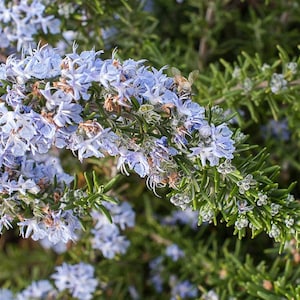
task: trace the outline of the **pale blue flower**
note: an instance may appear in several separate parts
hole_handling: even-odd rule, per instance
[[[41,281],[36,281],[32,282],[29,286],[20,293],[17,296],[17,300],[46,300],[52,297],[56,296],[57,292],[56,291],[48,280],[39,280]]]
[[[58,212],[50,212],[42,218],[25,219],[17,224],[20,228],[20,235],[24,238],[29,238],[30,236],[34,240],[41,240],[47,237],[52,244],[56,244],[60,242],[66,243],[70,240],[77,240],[77,233],[81,228],[78,218],[74,215],[72,211],[68,210],[64,211],[59,210]]]
[[[163,279],[161,275],[164,269],[163,262],[163,257],[161,256],[159,256],[154,259],[150,261],[149,265],[150,271],[150,281],[153,285],[156,291],[159,293],[163,291]]]
[[[103,157],[106,155],[103,153],[107,153],[113,157],[119,153],[117,142],[119,141],[119,137],[109,128],[103,129],[99,123],[95,122],[95,124],[90,124],[82,125],[83,130],[79,129],[79,132],[72,134],[70,138],[70,142],[68,146],[73,152],[78,151],[77,155],[79,160],[81,161],[85,158],[92,157]],[[95,133],[92,132],[95,130]]]
[[[170,257],[174,262],[178,261],[179,259],[185,256],[184,251],[179,248],[178,245],[174,244],[170,244],[166,249],[166,256]]]
[[[155,289],[157,293],[161,293],[163,290],[163,280],[161,274],[157,273],[155,274],[154,274],[150,277],[150,281],[154,287],[154,289]]]
[[[112,218],[114,224],[118,224],[121,229],[123,230],[127,227],[133,227],[135,224],[135,213],[129,203],[124,201],[118,204],[103,201],[105,202],[101,203],[108,209]],[[98,215],[98,221],[100,216],[101,215]]]
[[[51,78],[59,75],[61,71],[61,67],[62,59],[58,53],[52,48],[45,45],[33,50],[29,49],[29,55],[23,62],[23,72],[31,77],[34,77],[40,79]]]
[[[113,65],[113,61],[111,60],[107,60],[105,61],[104,61],[101,67],[99,78],[100,83],[106,88],[110,88],[110,86],[113,86],[120,83],[121,78],[121,72]]]
[[[20,228],[20,235],[24,238],[28,238],[31,236],[32,239],[36,241],[44,238],[47,236],[47,232],[44,224],[40,222],[35,218],[31,218],[33,219],[26,219],[22,221],[17,223],[17,224]],[[25,230],[26,226],[27,228],[25,232]]]
[[[72,296],[77,299],[84,300],[89,300],[93,298],[93,294],[95,291],[98,284],[98,280],[94,278],[94,266],[82,262],[74,265],[70,265],[64,262],[62,265],[55,268],[56,272],[50,277],[55,280],[54,281],[56,287],[60,291],[68,290]]]
[[[181,224],[189,225],[192,229],[196,229],[198,225],[198,218],[199,212],[195,210],[194,210],[190,207],[189,207],[184,210],[176,210],[172,212],[170,216],[163,218],[162,223],[164,224],[173,225],[178,223]]]
[[[163,260],[163,256],[159,256],[155,258],[150,261],[149,266],[152,271],[161,272],[162,272],[163,268],[163,264],[162,266]]]
[[[154,144],[153,148],[154,148],[151,152],[150,150],[150,155],[154,164],[159,166],[162,161],[170,161],[172,156],[174,156],[178,154],[178,152],[174,147],[170,147],[168,144],[168,141],[166,136],[163,136],[159,139],[154,140]]]
[[[132,300],[139,300],[140,298],[140,296],[136,288],[134,287],[136,286],[130,285],[128,288],[129,293]]]
[[[39,90],[46,100],[46,107],[48,111],[52,111],[56,109],[61,103],[65,103],[68,104],[72,102],[72,95],[69,93],[62,91],[64,90],[53,88],[55,87],[51,87],[49,82],[48,81],[43,90],[41,89]]]
[[[137,151],[126,150],[124,147],[120,149],[120,155],[118,161],[117,168],[123,171],[126,175],[130,175],[129,174],[126,169],[126,165],[130,168],[128,169],[134,170],[139,176],[143,178],[147,175],[148,175],[150,171],[150,167],[147,158],[143,152]]]
[[[17,299],[15,298],[13,292],[8,289],[4,288],[0,288],[0,300],[13,300]]]
[[[45,154],[41,155],[36,155],[32,156],[30,155],[24,158],[21,163],[21,167],[20,171],[22,175],[28,178],[33,180],[37,183],[42,180],[45,184],[48,183],[54,183],[54,178],[56,177],[57,184],[68,185],[73,181],[74,177],[64,172],[59,160],[58,157],[52,156],[49,154],[46,155]]]
[[[171,296],[170,300],[176,300],[179,296],[181,300],[182,299],[187,299],[191,298],[194,299],[197,297],[198,293],[198,291],[196,287],[189,281],[188,280],[180,281],[175,277],[177,276],[171,276],[170,280],[171,290]]]
[[[288,123],[286,119],[282,120],[278,120],[280,121],[273,120],[269,120],[268,123],[261,128],[262,136],[266,139],[271,138],[269,137],[275,138],[281,141],[287,142],[290,138],[291,133],[290,132]]]
[[[13,219],[10,215],[4,213],[0,218],[0,234],[1,236],[2,232],[4,226],[8,231],[9,228],[13,228],[12,224],[10,223],[14,220]],[[1,296],[0,298],[1,300]]]
[[[231,138],[233,132],[224,124],[219,125],[215,127],[212,123],[212,126],[207,124],[199,128],[199,143],[197,147],[192,147],[189,149],[193,152],[187,156],[192,157],[194,156],[199,157],[203,166],[205,166],[207,161],[209,161],[210,165],[214,166],[219,164],[219,159],[222,158],[232,159],[234,151],[235,151],[234,142]]]
[[[215,149],[214,153],[217,157],[222,158],[232,159],[234,151],[235,151],[234,142],[231,138],[233,132],[229,129],[227,125],[223,124],[216,126],[212,126],[214,130],[213,131],[213,138],[215,141]]]
[[[126,226],[130,227],[134,226],[135,220],[135,214],[130,205],[126,202],[124,202],[120,205],[109,203],[104,201],[103,204],[109,211],[113,220],[113,224],[111,224],[105,215],[95,210],[92,211],[91,214],[95,223],[94,229],[91,230],[93,235],[92,244],[93,248],[101,251],[104,257],[111,259],[115,257],[118,254],[125,254],[130,243],[125,237],[120,235],[120,231],[117,223],[121,229],[125,229]]]
[[[103,225],[99,228],[92,229],[91,231],[94,236],[92,239],[92,247],[101,251],[104,257],[110,259],[114,258],[117,254],[125,254],[130,243],[124,236],[121,236],[118,227],[114,224],[107,223]]]
[[[64,211],[60,210],[57,212],[52,212],[47,218],[48,222],[46,222],[45,231],[46,229],[48,240],[54,244],[61,242],[66,243],[71,240],[74,241],[78,239],[77,234],[77,230],[81,229],[80,223],[78,219],[71,210]]]
[[[82,111],[82,106],[78,104],[72,103],[59,103],[61,104],[57,107],[55,116],[53,117],[53,121],[55,122],[57,126],[62,127],[66,126],[66,124],[74,124],[74,123],[78,124],[82,121],[82,117],[80,115]]]
[[[23,179],[25,178],[21,175],[20,175],[17,180],[10,180],[8,179],[5,183],[4,180],[2,183],[4,188],[6,192],[10,195],[15,192],[19,192],[20,194],[25,195],[27,191],[33,194],[37,194],[40,190],[39,186],[31,179]],[[3,176],[2,179],[3,180]]]
[[[24,0],[20,2],[8,2],[4,3],[3,0],[0,4],[0,21],[3,25],[3,32],[7,39],[3,45],[3,41],[1,46],[7,47],[9,43],[13,42],[17,42],[17,50],[19,50],[23,47],[33,42],[34,36],[41,29],[45,34],[48,33],[48,28],[52,34],[59,33],[60,22],[59,20],[50,15],[46,16],[45,14],[46,6],[42,4],[40,0],[34,0],[32,1]]]
[[[49,237],[45,237],[44,239],[39,240],[39,242],[44,249],[52,249],[55,253],[60,254],[65,253],[68,249],[68,248],[67,244],[61,241],[55,244],[52,243],[48,238]]]
[[[6,32],[4,32],[5,28],[4,31],[1,25],[0,27],[0,46],[1,48],[5,48],[9,47],[10,43],[10,39],[9,41],[8,36]]]

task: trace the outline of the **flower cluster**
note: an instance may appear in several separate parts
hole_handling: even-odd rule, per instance
[[[94,292],[99,282],[94,278],[94,270],[93,266],[84,263],[80,263],[75,265],[70,265],[63,262],[63,265],[56,267],[56,272],[51,276],[54,280],[56,286],[59,291],[67,290],[71,293],[73,297],[83,300],[87,300],[92,299],[92,295]]]
[[[53,243],[75,239],[76,217],[72,212],[63,212],[60,206],[53,212],[46,199],[43,204],[41,194],[55,195],[55,189],[71,184],[72,177],[64,173],[57,159],[48,157],[53,150],[68,149],[81,161],[90,157],[100,158],[108,155],[116,157],[118,170],[128,175],[130,171],[134,171],[142,178],[146,178],[147,186],[155,192],[157,187],[167,186],[176,189],[186,174],[182,173],[181,163],[186,160],[188,173],[205,165],[217,166],[221,159],[231,159],[235,149],[231,131],[225,123],[212,124],[205,115],[205,109],[191,100],[191,88],[184,77],[176,75],[173,79],[163,73],[164,69],[158,70],[146,66],[143,60],[135,61],[131,59],[121,62],[114,51],[112,58],[104,60],[100,58],[101,51],[84,51],[78,54],[76,44],[72,52],[62,57],[48,45],[29,50],[20,59],[12,55],[0,68],[1,79],[3,90],[0,106],[0,191],[5,199],[1,217],[1,227],[9,228],[14,217],[12,206],[18,206],[18,201],[28,202],[40,207],[39,213],[28,219],[18,212],[20,231],[22,236],[27,237],[32,233],[34,239],[42,239],[47,235]],[[183,208],[187,208],[191,200],[187,194],[183,203],[173,202]],[[34,200],[28,201],[27,193],[38,195]],[[119,236],[115,227],[112,236]]]
[[[165,282],[164,278],[165,274],[168,279],[168,284],[170,288],[170,292],[171,296],[170,300],[174,300],[179,298],[182,299],[190,299],[190,298],[194,299],[198,296],[198,291],[196,287],[188,280],[180,281],[176,275],[172,274],[166,273],[166,269],[164,265],[164,261],[165,257],[163,256],[158,256],[150,262],[149,266],[150,268],[150,282],[153,286],[157,293],[161,293],[163,291]],[[184,257],[184,253],[179,248],[176,244],[174,244],[167,247],[166,252],[166,256],[169,256],[176,263],[180,258]]]
[[[94,266],[82,262],[74,265],[64,263],[60,266],[56,266],[56,272],[51,275],[51,277],[54,281],[54,285],[48,280],[41,280],[32,282],[29,286],[19,293],[15,295],[8,289],[0,289],[0,300],[31,300],[52,299],[57,298],[59,292],[65,291],[75,299],[82,300],[91,300],[98,284],[98,280],[94,278]]]
[[[232,133],[225,124],[214,125],[205,120],[204,108],[191,100],[188,93],[178,93],[179,85],[160,71],[150,70],[139,61],[127,60],[122,64],[115,58],[103,61],[97,55],[101,52],[87,51],[77,54],[75,46],[73,53],[69,54],[63,59],[55,51],[48,47],[43,47],[32,51],[23,59],[10,58],[2,68],[2,78],[13,83],[7,86],[6,104],[14,108],[2,121],[7,136],[14,131],[13,139],[5,143],[15,157],[23,155],[25,151],[38,152],[46,152],[53,145],[59,148],[67,148],[77,153],[79,160],[92,156],[102,157],[107,153],[114,156],[119,155],[118,167],[127,174],[126,166],[135,171],[142,177],[148,176],[150,186],[166,182],[171,183],[170,175],[177,170],[173,158],[180,151],[185,152],[190,158],[199,157],[204,167],[208,161],[212,165],[217,165],[220,158],[232,158],[234,150]],[[163,121],[171,127],[171,137],[166,137],[162,129],[143,129],[146,136],[140,141],[136,141],[136,133],[120,132],[113,132],[113,128],[105,127],[96,120],[82,120],[83,106],[79,103],[79,99],[90,100],[92,92],[90,88],[94,81],[103,88],[104,101],[103,107],[119,128],[134,122],[139,118],[146,119],[149,124],[157,125]],[[2,115],[6,115],[9,111],[2,102]],[[49,80],[45,85],[39,80]],[[50,84],[50,78],[58,79]],[[175,147],[169,146],[171,142]],[[43,147],[39,144],[43,141]]]
[[[253,176],[252,174],[248,174],[241,180],[237,182],[237,186],[239,187],[239,192],[240,194],[244,194],[247,191],[252,187],[256,185],[256,182],[254,178],[253,180]]]
[[[174,262],[180,259],[180,258],[185,256],[184,251],[179,248],[178,245],[174,244],[170,244],[166,249],[166,256],[170,257]]]
[[[162,225],[171,225],[175,226],[177,224],[182,224],[187,225],[192,229],[197,229],[198,223],[198,218],[199,212],[194,210],[190,207],[182,211],[181,209],[172,211],[171,215],[163,217],[161,221]]]
[[[196,287],[188,280],[180,281],[175,277],[177,276],[171,276],[169,284],[170,284],[171,288],[171,295],[172,295],[170,299],[172,300],[181,299],[194,299],[197,297],[198,293],[198,291]]]
[[[35,0],[31,1],[27,0],[23,0],[18,4],[14,1],[10,1],[0,0],[0,47],[5,48],[9,46],[13,43],[17,42],[17,49],[20,50],[22,46],[27,46],[34,41],[34,35],[41,31],[45,34],[49,33],[52,34],[57,34],[60,30],[60,20],[56,19],[54,15],[45,15],[46,4],[39,0]]]
[[[42,219],[34,218],[26,219],[18,223],[20,229],[20,233],[23,238],[28,238],[30,235],[33,240],[39,240],[43,239],[47,237],[52,244],[56,244],[60,242],[66,243],[70,240],[75,241],[77,238],[76,231],[80,229],[80,224],[78,218],[74,216],[72,211],[68,210],[64,211],[60,210],[56,213],[50,210]]]
[[[288,123],[286,119],[284,119],[279,121],[271,120],[264,126],[262,126],[262,135],[264,139],[270,138],[271,137],[276,139],[277,140],[281,141],[286,142],[290,139],[291,133],[290,134]]]
[[[133,227],[135,224],[135,214],[128,202],[124,202],[119,205],[107,202],[103,202],[103,205],[107,208],[111,215],[112,219],[112,224],[108,219],[108,218],[101,213],[95,210],[92,211],[91,214],[95,223],[94,227],[91,231],[93,235],[92,241],[92,246],[93,248],[101,251],[104,257],[110,259],[114,258],[118,254],[124,254],[129,246],[130,243],[124,236],[120,235],[120,229],[124,230],[127,227]]]
[[[51,283],[47,280],[38,280],[40,281],[35,281],[30,284],[30,285],[17,295],[17,300],[21,300],[40,299],[46,299],[50,297],[54,297],[57,293],[57,292],[53,287]]]

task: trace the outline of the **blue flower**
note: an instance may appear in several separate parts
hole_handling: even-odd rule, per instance
[[[195,299],[197,297],[198,293],[198,291],[196,287],[191,283],[187,280],[182,281],[178,281],[176,277],[175,276],[171,276],[170,280],[171,290],[171,300],[175,300],[179,297],[181,298],[179,299],[184,299],[191,298]]]
[[[15,298],[12,292],[8,289],[4,288],[0,288],[0,300],[15,300]]]
[[[235,149],[234,142],[231,138],[232,134],[231,130],[224,124],[219,125],[216,127],[212,124],[211,126],[207,124],[199,128],[199,143],[197,147],[192,147],[189,149],[193,152],[187,156],[191,157],[195,156],[200,157],[202,165],[205,166],[207,160],[211,164],[209,165],[214,166],[218,165],[220,157],[221,158],[233,159],[233,153]]]
[[[74,241],[78,239],[77,235],[77,231],[81,228],[80,223],[76,216],[75,216],[71,210],[64,211],[60,210],[57,212],[50,212],[48,216],[46,216],[44,220],[45,228],[48,238],[51,243],[56,244],[60,242],[66,243],[70,241]]]
[[[8,47],[9,43],[13,42],[17,42],[17,50],[19,51],[24,46],[33,41],[33,36],[41,29],[46,35],[48,28],[53,35],[59,32],[60,21],[51,15],[46,16],[45,14],[46,6],[38,0],[29,1],[25,0],[19,3],[9,2],[6,4],[2,2],[0,4],[0,21],[4,26],[0,28],[0,37],[3,33],[5,40],[0,42],[2,47]]]
[[[132,170],[133,170],[142,178],[149,174],[150,170],[150,167],[147,158],[144,153],[140,151],[136,151],[128,150],[123,147],[120,150],[120,155],[118,161],[117,168],[124,172],[126,175],[130,175],[129,174],[126,169],[126,165]]]
[[[45,225],[37,220],[38,219],[35,218],[31,219],[26,219],[22,221],[17,223],[17,224],[20,228],[20,234],[23,238],[27,238],[32,234],[31,238],[36,241],[37,240],[45,238],[47,235],[46,228],[45,230]],[[25,227],[27,227],[26,231],[24,231],[25,229]]]
[[[130,243],[125,237],[120,234],[118,227],[114,224],[106,224],[101,226],[101,228],[97,229],[92,229],[91,231],[94,236],[92,239],[92,247],[101,251],[104,257],[110,259],[114,258],[117,254],[125,254]]]
[[[62,185],[60,186],[68,185],[72,182],[74,178],[68,174],[64,172],[60,164],[60,160],[56,157],[49,154],[45,154],[43,155],[36,155],[32,156],[32,155],[25,156],[21,163],[20,171],[23,176],[29,179],[33,180],[38,184],[41,180],[45,184],[54,183],[54,178],[56,177],[57,186]]]
[[[183,251],[175,244],[170,244],[166,249],[166,255],[171,258],[174,262],[178,261],[179,259],[185,256],[184,251]]]
[[[10,215],[4,213],[0,218],[0,236],[2,233],[3,227],[7,228],[5,229],[13,228],[12,224],[10,223],[14,220],[13,219]],[[1,300],[1,296],[0,298]]]
[[[57,126],[62,127],[63,127],[67,124],[74,124],[74,123],[78,124],[82,121],[82,117],[80,115],[82,111],[82,106],[78,104],[72,103],[62,103],[57,107],[55,116],[53,117],[53,121],[55,122]]]
[[[150,149],[148,150],[149,152],[149,156],[151,159],[151,173],[154,173],[154,170],[157,170],[163,173],[166,172],[172,168],[175,164],[173,160],[172,159],[173,156],[177,155],[178,151],[174,148],[173,147],[169,147],[167,137],[163,136],[159,139],[153,139],[151,144],[152,144]]]
[[[32,193],[33,194],[37,194],[40,190],[39,186],[31,179],[23,179],[25,178],[21,175],[20,175],[17,180],[11,180],[7,179],[7,180],[5,183],[3,179],[3,186],[7,193],[10,195],[15,192],[19,192],[20,194],[24,195],[28,192]]]
[[[118,223],[121,229],[125,229],[125,226],[134,226],[134,221],[135,215],[131,208],[128,204],[116,205],[105,202],[103,203],[110,212],[113,220],[114,224],[112,224],[108,221],[107,217],[100,213],[94,210],[91,214],[96,224],[91,231],[94,236],[92,240],[92,247],[101,251],[104,257],[110,259],[114,258],[118,254],[124,254],[129,246],[130,242],[126,240],[124,236],[121,236],[117,225]]]
[[[81,161],[85,158],[92,157],[104,157],[106,153],[112,156],[118,155],[119,151],[117,143],[119,141],[119,137],[114,133],[112,132],[110,128],[103,129],[99,123],[92,121],[94,122],[87,122],[81,123],[77,132],[73,133],[70,137],[70,142],[67,148],[71,149],[73,152],[78,151],[77,155],[79,160]]]
[[[67,243],[70,240],[76,240],[77,236],[76,231],[80,229],[80,224],[78,219],[74,216],[72,212],[68,210],[63,212],[61,210],[57,212],[50,211],[44,216],[39,219],[35,217],[31,219],[25,219],[22,221],[17,223],[20,228],[20,235],[24,238],[28,238],[30,235],[33,240],[41,240],[47,237],[51,243],[56,244],[59,242]],[[25,232],[25,227],[27,228]]]
[[[17,296],[17,300],[24,300],[41,299],[45,299],[53,297],[57,295],[57,291],[56,291],[48,280],[38,280],[40,281],[35,281],[30,284],[30,286],[29,286],[20,293]]]
[[[153,285],[155,290],[156,290],[157,293],[161,293],[163,290],[163,280],[161,276],[161,274],[157,273],[155,274],[154,274],[150,277],[150,281]]]
[[[39,92],[43,95],[46,100],[46,104],[45,105],[48,111],[50,111],[54,110],[62,103],[71,103],[72,101],[72,95],[69,93],[63,91],[63,90],[55,88],[56,87],[51,87],[49,82],[47,82],[47,83],[44,88],[45,89],[39,89]]]
[[[150,271],[150,281],[153,285],[156,291],[159,293],[163,291],[163,279],[161,275],[164,269],[163,262],[163,257],[161,256],[159,256],[154,259],[150,261],[149,265]]]
[[[126,227],[133,227],[135,224],[135,213],[132,208],[131,205],[127,202],[122,202],[118,205],[119,204],[116,204],[104,201],[102,204],[108,209],[111,215],[114,224],[118,224],[123,231]]]
[[[52,48],[45,45],[34,50],[29,49],[29,55],[23,62],[23,66],[20,64],[23,68],[23,72],[31,77],[40,79],[51,78],[58,76],[60,74],[62,58],[61,59],[60,55]]]
[[[95,291],[98,284],[98,280],[94,278],[94,267],[91,265],[82,262],[74,265],[70,265],[64,262],[62,265],[55,268],[56,272],[51,276],[54,280],[55,285],[59,291],[67,290],[71,293],[72,297],[82,300],[89,300],[93,298],[93,294]]]
[[[163,217],[162,223],[164,224],[173,225],[177,223],[189,225],[192,229],[196,229],[198,225],[198,218],[199,212],[192,209],[192,208],[189,207],[184,210],[177,210],[173,211],[171,215],[164,218]]]
[[[60,254],[65,253],[68,249],[68,244],[65,243],[61,241],[55,244],[54,244],[46,237],[43,239],[39,240],[39,242],[44,249],[52,249],[55,253]]]
[[[290,134],[288,123],[286,119],[278,121],[272,120],[271,120],[264,126],[262,126],[262,134],[265,139],[270,138],[268,137],[273,137],[279,140],[280,141],[288,141],[290,138],[291,132]]]
[[[103,62],[103,63],[100,70],[99,79],[100,83],[104,86],[104,88],[108,89],[120,83],[121,77],[121,73],[119,69],[113,64],[113,60],[107,60]]]

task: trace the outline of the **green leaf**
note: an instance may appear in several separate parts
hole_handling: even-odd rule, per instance
[[[97,206],[99,210],[101,210],[102,213],[106,216],[110,223],[113,223],[113,221],[109,211],[108,212],[107,208],[102,205],[99,205]]]

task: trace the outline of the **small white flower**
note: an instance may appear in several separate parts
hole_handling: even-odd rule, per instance
[[[247,77],[244,81],[243,84],[243,88],[245,93],[249,93],[252,89],[253,87],[253,83],[251,79]]]
[[[209,222],[209,224],[212,220],[214,216],[214,214],[213,210],[208,207],[204,207],[200,209],[199,214],[201,216],[202,220],[202,222]]]
[[[270,229],[269,235],[271,238],[275,238],[275,239],[280,235],[280,231],[277,225],[273,224],[272,223],[271,231]]]
[[[258,206],[262,206],[267,204],[267,199],[268,199],[267,195],[264,194],[260,192],[258,194],[258,199],[256,203]]]
[[[185,210],[189,205],[192,200],[188,195],[184,194],[175,194],[170,198],[170,202],[176,206],[178,206],[183,210]]]
[[[231,160],[229,159],[227,159],[217,167],[218,172],[225,175],[231,173],[235,171],[237,169],[231,164]]]
[[[239,230],[240,230],[248,226],[249,222],[247,218],[244,216],[239,218],[238,218],[235,223],[236,228]]]
[[[286,202],[290,203],[294,201],[295,201],[294,195],[290,194],[289,193],[286,199]]]
[[[241,75],[241,69],[239,67],[235,67],[233,71],[232,76],[234,78],[239,78]]]
[[[270,69],[270,65],[269,65],[265,63],[264,63],[261,68],[262,71],[264,72],[269,69]]]
[[[243,194],[252,187],[255,186],[256,182],[255,178],[254,180],[252,174],[247,174],[245,178],[240,181],[237,182],[237,186],[238,184],[240,194]]]
[[[218,295],[215,291],[211,290],[209,291],[202,296],[203,299],[206,300],[219,300],[219,296]]]
[[[288,70],[290,70],[292,74],[296,74],[297,72],[297,63],[293,62],[288,62],[286,66]]]
[[[279,211],[281,207],[281,205],[274,203],[272,203],[271,206],[271,215],[274,216],[277,214],[278,214]]]
[[[294,224],[295,221],[294,218],[293,218],[289,216],[285,219],[285,223],[288,228],[291,228]]]
[[[274,94],[278,94],[281,90],[285,90],[287,87],[287,82],[284,78],[283,74],[274,73],[271,78],[270,85],[271,90]]]

